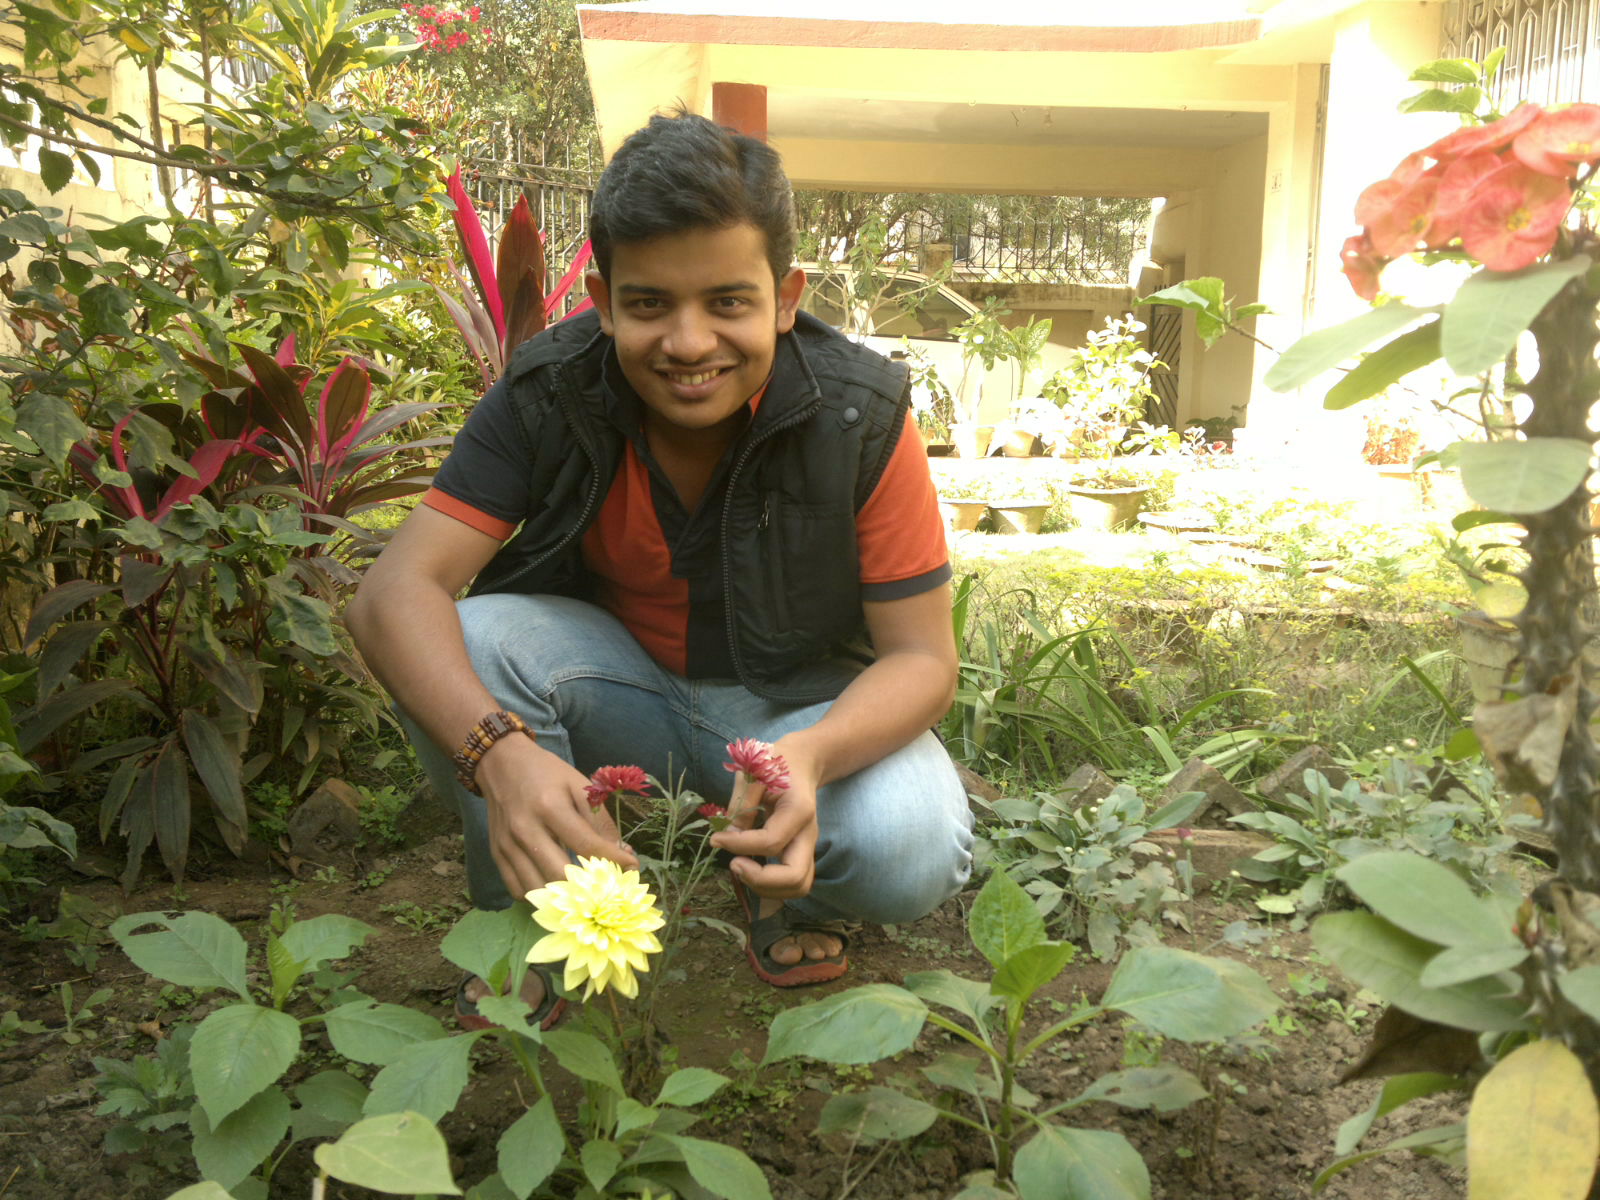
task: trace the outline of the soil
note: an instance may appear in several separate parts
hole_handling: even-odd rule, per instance
[[[73,940],[23,937],[26,920],[52,921],[63,889],[101,925],[123,911],[205,909],[235,922],[256,949],[271,908],[289,895],[300,918],[338,911],[366,921],[378,930],[348,964],[361,970],[358,985],[375,998],[446,1015],[459,973],[438,954],[438,939],[465,907],[459,840],[437,808],[417,804],[405,819],[406,843],[390,851],[345,850],[334,874],[295,882],[281,868],[217,859],[179,890],[153,878],[125,897],[110,878],[67,877],[37,890],[0,931],[0,1009],[49,1026],[41,1034],[0,1034],[0,1199],[160,1200],[194,1179],[192,1161],[177,1175],[131,1156],[107,1156],[91,1057],[133,1058],[176,1020],[199,1020],[218,1000],[175,993],[135,969],[100,927],[91,967]],[[709,1066],[733,1077],[694,1132],[739,1145],[764,1169],[777,1199],[933,1200],[955,1194],[963,1175],[993,1165],[983,1138],[948,1122],[884,1153],[815,1131],[827,1095],[867,1081],[867,1070],[791,1061],[759,1070],[768,1025],[777,1011],[856,984],[900,981],[907,972],[942,967],[977,978],[989,973],[965,935],[966,894],[913,925],[856,930],[847,979],[820,988],[779,991],[758,983],[729,932],[710,923],[690,925],[659,1011],[659,1028],[677,1049],[679,1064]],[[1120,1129],[1145,1156],[1158,1200],[1288,1200],[1311,1195],[1311,1179],[1329,1161],[1338,1124],[1372,1104],[1378,1084],[1335,1082],[1365,1043],[1377,1010],[1314,955],[1306,936],[1280,927],[1250,950],[1213,949],[1245,960],[1268,979],[1287,1003],[1277,1027],[1234,1051],[1206,1054],[1169,1042],[1159,1052],[1208,1080],[1213,1097],[1168,1116],[1095,1105],[1074,1112],[1080,1125]],[[459,1106],[440,1123],[464,1185],[493,1171],[495,1139],[522,1109],[516,1065],[494,1047],[475,1054],[475,1071]],[[1063,1099],[1151,1049],[1123,1020],[1107,1018],[1037,1055],[1020,1082],[1047,1101]],[[1462,1174],[1432,1158],[1377,1159],[1340,1176],[1321,1194],[1335,1200],[1442,1200],[1464,1194]],[[1169,943],[1207,951],[1224,925],[1254,912],[1246,898],[1198,900],[1194,934],[1170,933]],[[1369,1145],[1461,1118],[1460,1102],[1446,1097],[1415,1105],[1375,1126]],[[1084,952],[1045,993],[1060,1006],[1099,997],[1111,972]],[[68,1039],[57,989],[69,982],[79,1003],[101,987],[114,996]],[[693,900],[694,914],[737,926],[739,909],[724,881],[713,878]],[[306,1197],[310,1190],[309,1152],[299,1145],[274,1178],[272,1196]],[[903,1075],[949,1047],[947,1037],[933,1030],[889,1069]],[[371,1195],[335,1182],[330,1198]],[[291,1069],[308,1074],[329,1065],[321,1056]],[[1056,1019],[1050,1002],[1034,1006],[1039,1020]]]

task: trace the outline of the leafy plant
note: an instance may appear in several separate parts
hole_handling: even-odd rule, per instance
[[[1151,831],[1184,825],[1205,799],[1203,792],[1186,793],[1152,814],[1133,787],[1123,783],[1097,804],[1072,808],[1059,795],[1041,791],[1035,799],[1003,798],[985,805],[999,823],[988,826],[979,842],[978,859],[1001,868],[1033,897],[1042,916],[1066,940],[1086,939],[1092,953],[1103,962],[1115,958],[1120,944],[1139,945],[1158,941],[1162,922],[1189,928],[1184,906],[1192,900],[1192,880],[1184,877],[1179,864],[1164,862],[1158,849],[1144,840]]]
[[[1055,404],[1065,424],[1065,438],[1050,445],[1053,453],[1072,453],[1084,458],[1108,458],[1116,451],[1129,427],[1143,418],[1156,397],[1148,379],[1151,371],[1161,365],[1136,336],[1146,327],[1132,318],[1108,317],[1104,329],[1089,331],[1086,345],[1073,349],[1067,364],[1042,385],[1041,396]]]
[[[1320,771],[1305,770],[1299,789],[1284,794],[1277,809],[1230,816],[1232,822],[1273,837],[1275,844],[1242,861],[1238,868],[1243,877],[1286,890],[1256,897],[1260,910],[1305,918],[1325,908],[1341,907],[1347,898],[1336,882],[1343,865],[1375,852],[1404,848],[1461,869],[1469,878],[1486,878],[1515,842],[1501,827],[1492,774],[1485,766],[1469,760],[1448,764],[1449,787],[1441,790],[1439,772],[1401,755],[1383,762],[1373,782],[1354,777],[1336,789]]]
[[[849,1131],[862,1141],[901,1140],[917,1136],[942,1118],[979,1130],[990,1144],[996,1166],[969,1179],[961,1198],[1019,1195],[1024,1200],[1071,1195],[1093,1196],[1098,1200],[1149,1200],[1149,1177],[1140,1155],[1119,1132],[1072,1128],[1053,1119],[1092,1102],[1108,1102],[1130,1108],[1172,1112],[1207,1094],[1194,1077],[1172,1066],[1138,1068],[1105,1075],[1071,1098],[1047,1108],[1021,1085],[1019,1076],[1032,1056],[1069,1032],[1111,1012],[1121,1012],[1155,1032],[1184,1042],[1218,1042],[1269,1017],[1279,1003],[1264,980],[1240,964],[1162,947],[1137,948],[1122,959],[1098,1005],[1083,1004],[1030,1038],[1022,1032],[1031,1001],[1070,963],[1075,949],[1068,943],[1050,941],[1031,897],[1002,871],[995,871],[972,906],[968,934],[995,971],[990,981],[971,980],[940,970],[907,975],[904,988],[883,983],[860,987],[781,1013],[771,1026],[765,1063],[800,1055],[835,1063],[870,1063],[908,1050],[929,1024],[964,1042],[976,1055],[951,1052],[920,1072],[929,1083],[956,1096],[961,1107],[930,1102],[906,1087],[877,1086],[833,1097],[822,1110],[822,1132]]]
[[[1018,400],[1027,395],[1029,373],[1038,365],[1043,355],[1043,350],[1053,326],[1052,318],[1031,318],[1026,322],[1006,330],[1009,354],[1018,364]]]

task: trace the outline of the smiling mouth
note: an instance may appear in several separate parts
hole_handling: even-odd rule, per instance
[[[671,383],[686,386],[696,386],[710,381],[732,369],[731,367],[720,367],[711,369],[694,372],[678,372],[663,370],[657,371]]]

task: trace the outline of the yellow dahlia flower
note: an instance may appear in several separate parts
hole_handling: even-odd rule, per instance
[[[577,866],[568,867],[566,878],[529,892],[526,899],[534,906],[534,920],[549,931],[527,954],[529,963],[549,963],[565,960],[564,987],[570,992],[583,983],[585,998],[610,986],[629,998],[637,996],[638,985],[633,972],[649,970],[646,956],[663,948],[653,932],[665,924],[665,918],[655,906],[655,898],[633,870],[624,870],[616,863],[604,858],[580,858]]]

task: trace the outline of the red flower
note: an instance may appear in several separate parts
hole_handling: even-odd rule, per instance
[[[696,811],[700,816],[710,819],[726,816],[726,807],[708,802],[699,806]]]
[[[1480,126],[1464,127],[1442,138],[1426,149],[1423,153],[1442,162],[1450,162],[1457,158],[1476,153],[1498,150],[1508,145],[1544,112],[1536,103],[1524,102],[1502,119]]]
[[[771,744],[754,739],[741,739],[727,745],[731,761],[725,761],[724,766],[730,771],[743,774],[747,780],[761,783],[769,797],[775,799],[790,787],[787,765],[781,755],[773,754]]]
[[[605,766],[596,770],[585,790],[590,805],[597,808],[613,797],[625,793],[648,796],[650,788],[649,778],[639,766]]]
[[[1513,152],[1527,167],[1544,174],[1569,176],[1575,173],[1576,165],[1600,159],[1600,106],[1579,102],[1557,111],[1549,112],[1519,135],[1513,145]]]
[[[1562,221],[1570,205],[1572,196],[1566,180],[1530,170],[1519,162],[1511,162],[1484,178],[1474,192],[1472,204],[1461,212],[1461,235],[1465,249],[1491,270],[1508,271],[1531,265],[1551,249]]]
[[[1386,261],[1375,254],[1369,237],[1363,232],[1347,239],[1341,250],[1341,258],[1344,264],[1342,271],[1349,280],[1356,295],[1371,302],[1378,295],[1379,275]]]
[[[1412,252],[1433,224],[1435,203],[1439,180],[1436,175],[1426,175],[1392,195],[1386,191],[1381,198],[1367,199],[1374,189],[1370,188],[1363,195],[1363,203],[1358,203],[1358,213],[1364,207],[1372,214],[1364,222],[1375,253],[1380,257],[1391,258]],[[1383,188],[1382,183],[1373,188]]]

